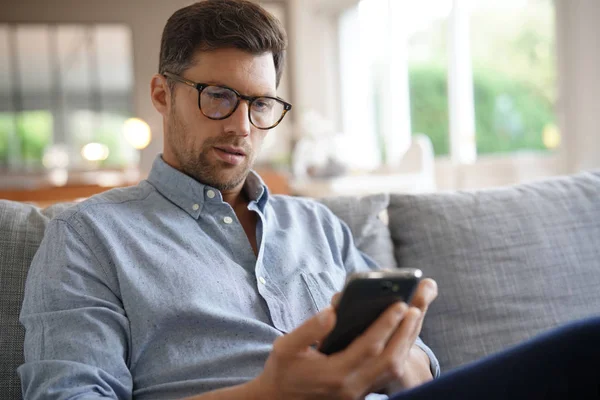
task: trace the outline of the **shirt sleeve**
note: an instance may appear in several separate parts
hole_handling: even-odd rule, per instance
[[[375,261],[370,257],[362,252],[355,246],[352,234],[349,228],[344,222],[339,220],[342,242],[342,247],[344,263],[347,273],[367,271],[376,270],[380,269]],[[432,350],[418,337],[417,338],[415,345],[422,349],[428,356],[430,361],[430,367],[432,375],[435,379],[441,374],[439,362]]]
[[[90,247],[68,222],[61,220],[53,220],[49,224],[42,242],[34,258],[28,274],[20,320],[26,331],[24,346],[25,363],[17,369],[22,383],[24,399],[132,399],[132,380],[127,361],[130,337],[129,324],[119,297],[117,285],[109,279],[107,273]]]

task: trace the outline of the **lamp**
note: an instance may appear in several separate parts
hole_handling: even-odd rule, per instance
[[[138,150],[142,150],[148,146],[151,140],[151,131],[149,126],[146,122],[141,119],[137,118],[131,118],[126,120],[123,126],[123,134],[128,143],[133,147]]]

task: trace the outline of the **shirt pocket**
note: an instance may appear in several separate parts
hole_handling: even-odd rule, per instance
[[[301,272],[302,279],[307,288],[314,305],[319,312],[331,304],[331,300],[334,294],[342,290],[345,280],[345,274],[341,273],[333,273],[326,271],[322,271],[317,273],[305,272]]]

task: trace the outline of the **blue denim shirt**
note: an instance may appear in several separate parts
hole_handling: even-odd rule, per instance
[[[51,221],[29,271],[20,322],[26,327],[25,362],[19,369],[25,399],[80,399],[105,398],[170,399],[188,396],[249,381],[260,373],[276,338],[292,330],[314,314],[328,305],[333,294],[342,288],[347,273],[375,268],[374,262],[355,248],[349,229],[326,208],[315,201],[284,196],[271,196],[258,176],[251,172],[244,186],[251,200],[248,208],[258,213],[257,239],[260,253],[256,257],[231,205],[223,202],[220,191],[200,183],[167,165],[159,155],[147,180],[134,187],[108,191],[75,206]],[[420,340],[419,345],[429,354],[434,372],[439,370],[436,358]]]

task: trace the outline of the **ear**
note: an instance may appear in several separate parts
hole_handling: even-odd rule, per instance
[[[171,98],[172,94],[169,89],[168,85],[167,78],[159,74],[156,74],[152,77],[150,86],[151,90],[151,99],[154,106],[157,111],[161,114],[166,117],[168,115],[171,102]]]

